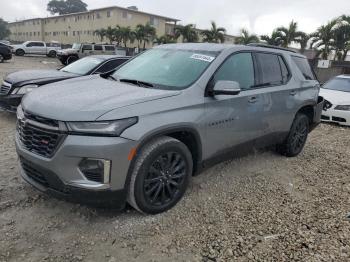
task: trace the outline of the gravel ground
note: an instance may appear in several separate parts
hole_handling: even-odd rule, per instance
[[[350,221],[345,218],[350,211],[350,179],[349,175],[350,137],[350,129],[329,125],[320,125],[310,136],[304,151],[299,157],[289,159],[272,152],[258,152],[217,165],[192,179],[191,185],[184,199],[174,208],[166,213],[154,216],[144,216],[129,208],[122,212],[90,208],[57,200],[39,193],[23,182],[18,173],[17,160],[14,146],[15,116],[2,112],[0,118],[0,261],[183,261],[350,261]],[[53,59],[33,57],[15,58],[10,62],[0,65],[0,79],[6,73],[25,68],[53,68],[58,66]]]

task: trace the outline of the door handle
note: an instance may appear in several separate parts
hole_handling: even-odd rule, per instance
[[[250,97],[248,101],[250,103],[256,103],[258,99],[256,98],[258,97],[252,96],[254,97]]]
[[[292,90],[290,93],[291,96],[295,96],[297,93],[297,91],[296,90]]]

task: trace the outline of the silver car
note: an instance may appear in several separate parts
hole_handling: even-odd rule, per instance
[[[24,179],[41,191],[70,200],[101,205],[107,204],[122,208],[127,202],[143,213],[154,214],[162,212],[174,206],[183,197],[191,176],[199,173],[202,168],[249,149],[276,145],[279,152],[289,157],[297,156],[302,150],[309,132],[319,123],[324,100],[319,95],[319,85],[305,57],[299,54],[286,50],[257,45],[243,46],[212,44],[172,44],[157,47],[143,53],[125,64],[112,74],[81,77],[52,84],[37,89],[25,96],[18,110],[18,126],[16,136],[16,145],[21,165],[21,174]]]

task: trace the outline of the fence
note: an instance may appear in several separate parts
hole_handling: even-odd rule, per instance
[[[328,81],[330,79],[336,76],[343,74],[350,74],[350,62],[348,61],[331,61],[331,66],[328,68],[318,68],[318,59],[312,59],[314,60],[310,60],[310,63],[313,68],[320,83],[324,83]]]

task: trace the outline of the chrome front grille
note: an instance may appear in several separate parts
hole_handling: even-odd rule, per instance
[[[7,95],[11,89],[12,85],[9,83],[5,81],[4,81],[1,86],[0,89],[0,95]]]

